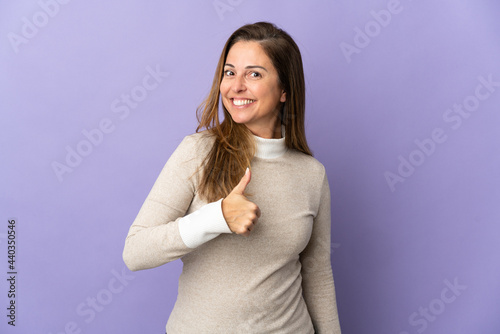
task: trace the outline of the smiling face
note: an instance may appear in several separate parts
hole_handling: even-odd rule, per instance
[[[244,124],[255,135],[265,138],[280,138],[281,130],[278,118],[281,103],[286,101],[286,95],[279,83],[278,74],[271,61],[257,41],[239,41],[232,46],[228,53],[224,68],[223,78],[220,85],[220,91],[223,103],[235,123]]]

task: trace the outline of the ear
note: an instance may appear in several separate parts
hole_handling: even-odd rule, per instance
[[[285,102],[286,100],[286,93],[283,89],[282,92],[280,99],[280,102]]]

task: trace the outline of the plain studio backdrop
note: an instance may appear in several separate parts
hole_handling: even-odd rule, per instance
[[[32,0],[0,3],[0,111],[1,137],[0,210],[0,251],[2,278],[0,286],[1,333],[162,333],[176,298],[177,280],[183,265],[179,260],[149,271],[129,272],[121,256],[127,232],[162,167],[183,137],[196,131],[195,110],[209,90],[223,44],[234,30],[246,23],[270,20],[290,33],[302,50],[307,88],[306,131],[314,156],[326,166],[332,193],[332,261],[341,326],[345,334],[413,333],[496,334],[500,332],[500,295],[498,256],[500,249],[500,131],[500,27],[498,2],[454,0],[288,1],[214,0],[201,1],[104,1]],[[9,225],[15,225],[15,257],[8,258]]]

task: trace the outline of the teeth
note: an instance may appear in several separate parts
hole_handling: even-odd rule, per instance
[[[256,100],[234,100],[233,98],[233,103],[238,106],[240,106],[244,105],[249,104],[255,101]]]

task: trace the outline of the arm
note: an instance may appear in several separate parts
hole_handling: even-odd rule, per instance
[[[323,334],[341,334],[337,310],[335,290],[330,259],[331,243],[330,191],[326,173],[324,175],[320,193],[320,201],[317,214],[313,222],[313,229],[309,243],[300,256],[300,260],[302,264],[302,281],[303,295],[309,311],[316,333]]]
[[[123,252],[123,259],[128,268],[134,271],[156,267],[179,258],[195,249],[200,245],[216,237],[221,233],[232,233],[222,215],[221,200],[207,204],[199,209],[185,216],[196,192],[197,175],[193,175],[197,169],[200,162],[200,154],[196,139],[188,136],[180,144],[166,163],[140,210],[127,235]]]

